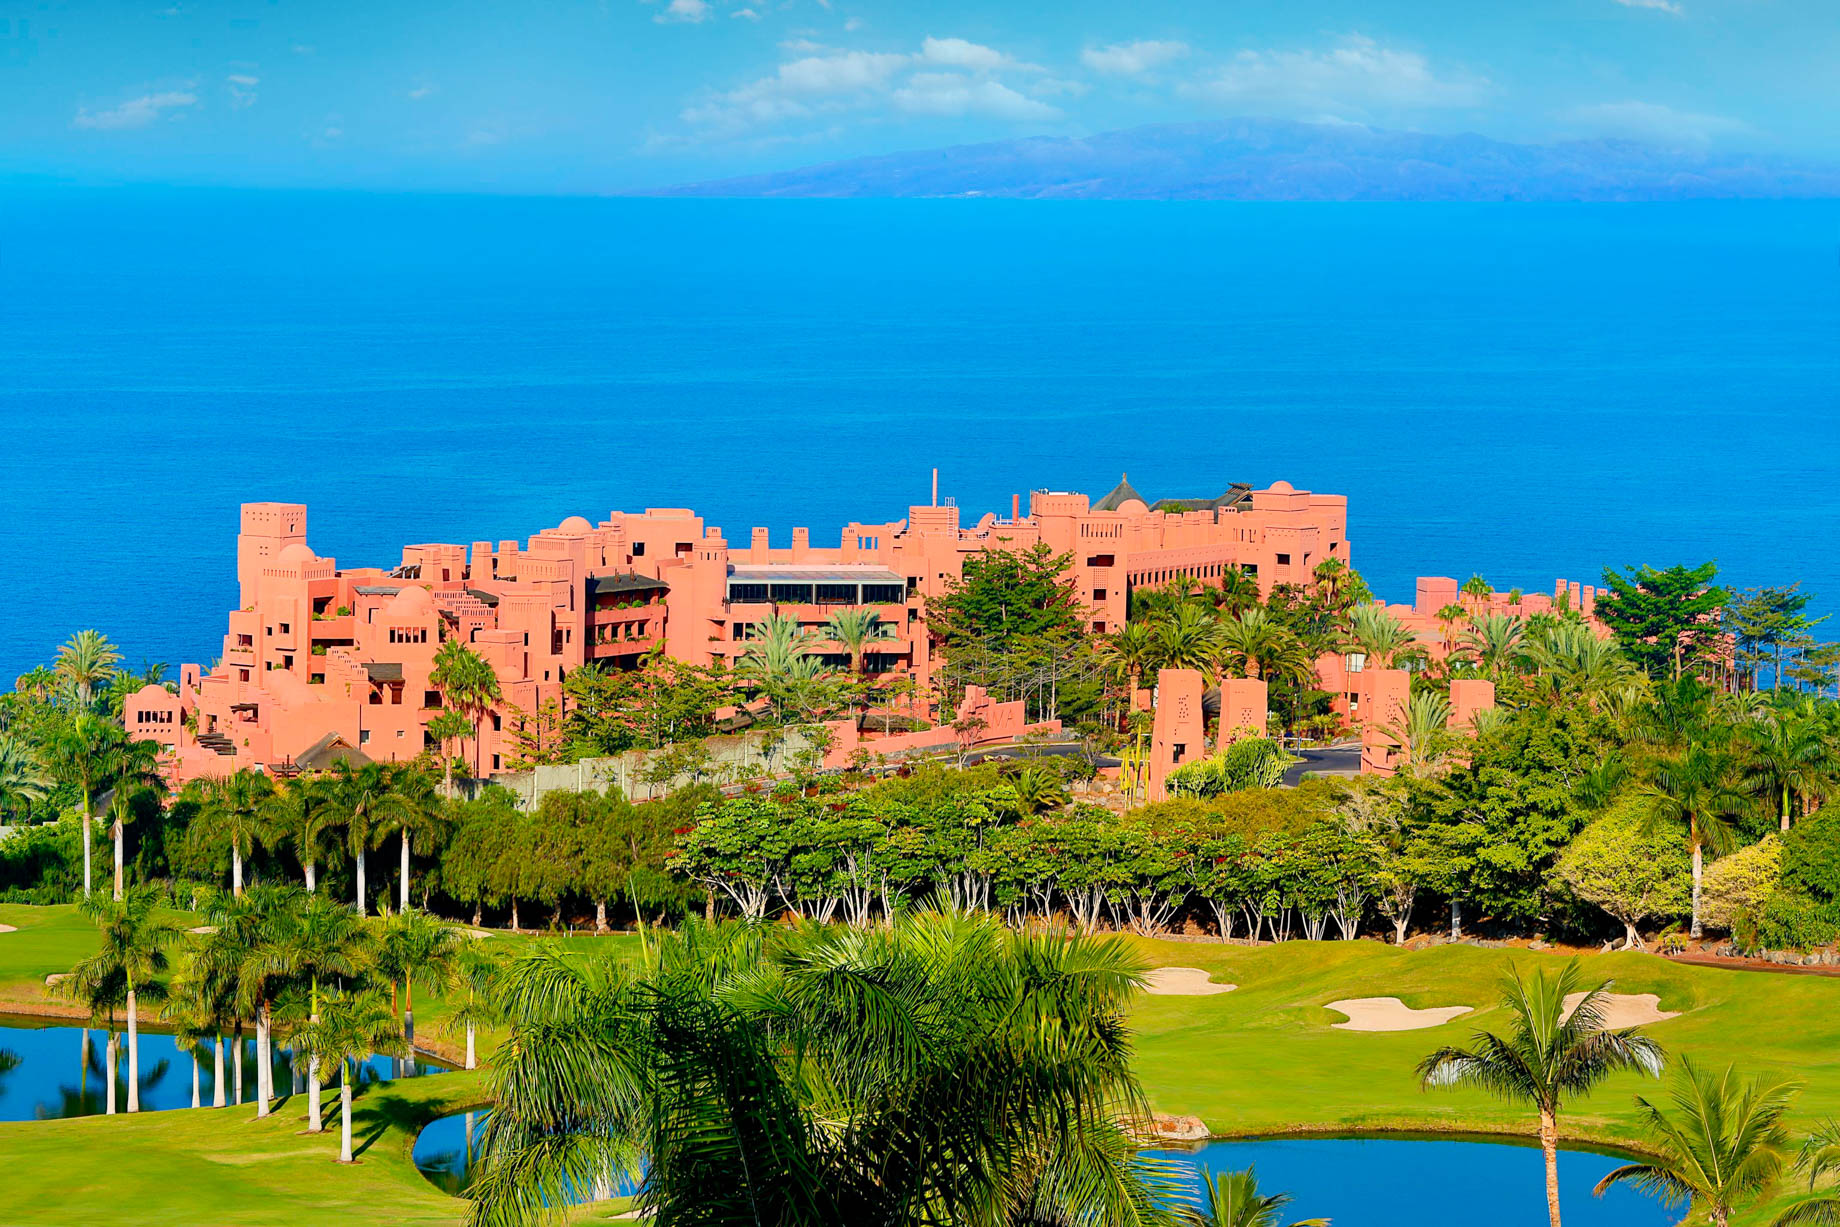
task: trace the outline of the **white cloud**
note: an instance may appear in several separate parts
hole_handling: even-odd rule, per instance
[[[406,91],[406,98],[417,101],[423,100],[438,92],[438,86],[431,84],[421,84]]]
[[[291,46],[291,51],[295,54],[305,56],[309,56],[315,54],[316,48],[312,45],[296,43]]]
[[[699,23],[707,19],[711,14],[711,6],[707,0],[671,0],[666,8],[652,19],[659,23]]]
[[[1189,87],[1188,92],[1205,99],[1242,108],[1255,107],[1274,113],[1356,119],[1421,110],[1471,107],[1481,102],[1489,84],[1481,78],[1441,75],[1424,55],[1383,45],[1369,38],[1353,34],[1328,50],[1242,50],[1223,67]]]
[[[240,72],[230,74],[226,78],[232,109],[244,109],[254,105],[257,100],[257,89],[261,80],[253,74]]]
[[[1594,135],[1620,137],[1668,145],[1702,146],[1724,137],[1739,135],[1751,131],[1750,125],[1731,117],[1678,110],[1665,105],[1632,100],[1576,107],[1566,115],[1571,121]]]
[[[1614,0],[1619,4],[1626,7],[1656,11],[1676,16],[1682,15],[1684,11],[1680,4],[1676,3],[1672,0]]]
[[[906,113],[942,116],[979,115],[1018,122],[1057,119],[1061,113],[1055,108],[1037,100],[1026,97],[1000,82],[990,79],[975,80],[957,73],[915,73],[892,94],[893,104]]]
[[[854,32],[864,27],[865,23],[861,18],[852,16],[844,21],[844,30],[847,32]]]
[[[730,18],[743,19],[754,21],[759,21],[761,16],[757,11],[750,7],[744,7],[733,11]]]
[[[679,113],[689,140],[800,140],[820,123],[832,130],[844,120],[894,116],[979,116],[1018,122],[1038,122],[1060,118],[1058,109],[1003,82],[998,73],[1040,73],[1039,67],[1018,61],[997,49],[960,38],[929,37],[912,53],[876,52],[829,47],[801,36],[780,45],[787,57],[773,74],[691,104]],[[1073,92],[1076,87],[1066,82],[1031,93]],[[649,143],[652,148],[671,147],[673,138],[655,136]]]
[[[74,127],[96,130],[126,130],[142,128],[152,124],[166,111],[181,111],[197,104],[199,98],[188,88],[184,90],[165,91],[146,94],[105,110],[93,112],[81,106],[72,121]]]
[[[1086,49],[1081,53],[1081,61],[1090,69],[1108,75],[1139,75],[1187,55],[1190,49],[1187,44],[1179,41],[1139,40],[1131,42]]]

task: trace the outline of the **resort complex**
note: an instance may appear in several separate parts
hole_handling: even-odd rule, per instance
[[[229,614],[221,655],[212,667],[183,666],[176,691],[148,686],[124,705],[128,731],[164,746],[176,782],[253,767],[282,773],[324,766],[338,755],[387,762],[414,759],[436,747],[428,724],[448,705],[434,676],[440,645],[456,639],[489,664],[500,696],[481,716],[471,757],[479,775],[490,776],[508,764],[507,720],[566,702],[562,683],[577,669],[633,670],[654,653],[693,665],[738,664],[769,623],[797,624],[805,653],[830,667],[855,666],[871,679],[908,678],[905,705],[921,723],[951,723],[932,695],[941,658],[926,606],[960,582],[967,560],[989,551],[1022,553],[1041,546],[1068,560],[1065,577],[1085,632],[1101,637],[1124,626],[1135,593],[1185,584],[1202,591],[1249,583],[1259,598],[1351,567],[1346,499],[1275,484],[1262,490],[1235,483],[1216,497],[1148,499],[1124,480],[1102,497],[1037,489],[1003,517],[988,513],[969,525],[950,501],[910,507],[903,521],[845,524],[830,545],[799,527],[779,546],[757,527],[742,545],[685,508],[612,513],[596,524],[576,514],[519,542],[408,545],[391,567],[342,568],[309,545],[307,507],[285,503],[245,504],[235,550],[240,606]],[[1426,578],[1413,605],[1386,607],[1433,658],[1455,649],[1453,610],[1521,617],[1568,606],[1591,617],[1596,593],[1561,581],[1553,596],[1460,591],[1453,579]],[[1405,675],[1374,667],[1357,653],[1326,652],[1316,662],[1321,684],[1352,728],[1396,721]],[[1230,727],[1265,732],[1264,684],[1241,687]],[[840,610],[861,614],[876,633],[854,646],[826,638]],[[1017,711],[994,711],[980,721],[989,740],[1013,735],[1029,724]],[[1164,758],[1172,766],[1202,753],[1202,738],[1178,731]],[[1479,693],[1465,698],[1465,713],[1488,701]],[[1385,706],[1389,720],[1363,718]],[[1384,748],[1369,756],[1384,769]]]

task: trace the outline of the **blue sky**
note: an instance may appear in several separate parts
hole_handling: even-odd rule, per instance
[[[0,1],[0,173],[76,180],[535,192],[600,192],[787,167],[848,156],[1032,134],[1073,135],[1159,121],[1260,114],[1534,140],[1616,135],[1693,148],[1746,149],[1840,160],[1840,4],[1833,0],[1289,0],[1285,3],[1060,0],[1054,3],[892,3],[879,0],[364,0]]]

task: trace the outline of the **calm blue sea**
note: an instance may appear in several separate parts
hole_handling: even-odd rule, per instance
[[[522,537],[567,515],[655,505],[696,507],[732,536],[808,523],[821,543],[846,519],[893,519],[926,496],[930,474],[973,515],[1037,486],[1104,492],[1124,470],[1150,496],[1212,494],[1234,479],[1349,494],[1355,562],[1385,595],[1409,598],[1413,575],[1483,573],[1502,586],[1546,587],[1555,575],[1593,580],[1607,563],[1716,559],[1739,584],[1801,578],[1840,608],[1834,529],[1840,524],[1840,202],[1566,206],[602,200],[10,188],[0,202],[0,675],[45,658],[72,629],[96,625],[123,643],[131,660],[212,660],[234,592],[233,543],[239,501],[282,498],[309,503],[312,545],[348,564],[394,563],[401,542]]]

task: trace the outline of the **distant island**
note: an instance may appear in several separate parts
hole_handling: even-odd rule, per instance
[[[1244,118],[1220,121],[1151,125],[1085,137],[1035,137],[857,158],[790,170],[674,186],[641,193],[658,196],[836,198],[859,197],[950,197],[1290,201],[1647,201],[1701,199],[1815,198],[1840,196],[1840,168],[1767,155],[1681,151],[1624,140],[1582,140],[1543,145],[1504,142],[1472,134],[1446,135],[1382,130],[1361,126]]]

